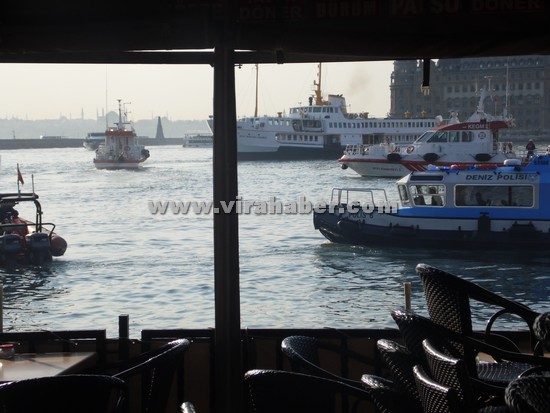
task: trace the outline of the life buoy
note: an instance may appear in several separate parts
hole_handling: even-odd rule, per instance
[[[394,152],[387,154],[387,160],[390,162],[397,162],[401,160],[401,155],[398,153],[392,153]]]
[[[126,152],[130,151],[130,147],[129,146],[125,146],[124,149],[125,153]]]
[[[480,162],[485,162],[489,161],[492,157],[492,155],[487,153],[479,153],[474,156],[475,159]]]
[[[407,152],[409,154],[413,152],[415,148],[415,147],[411,145],[412,146],[407,147],[406,153]]]
[[[423,157],[423,159],[427,162],[434,162],[438,160],[439,159],[439,155],[435,153],[426,153]]]

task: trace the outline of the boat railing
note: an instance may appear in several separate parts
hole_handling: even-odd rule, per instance
[[[359,205],[371,205],[375,207],[379,204],[387,205],[388,201],[386,190],[379,188],[333,188],[331,198],[331,205],[339,206],[352,204]]]

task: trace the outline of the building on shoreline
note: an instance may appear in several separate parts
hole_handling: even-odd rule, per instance
[[[394,69],[391,76],[391,103],[390,116],[401,118],[406,111],[414,115],[426,112],[428,116],[436,116],[440,114],[446,119],[451,111],[457,111],[460,119],[465,119],[475,110],[479,98],[478,89],[490,87],[492,102],[485,102],[487,113],[501,115],[508,101],[509,114],[515,119],[516,127],[501,136],[507,140],[526,141],[530,138],[537,140],[547,140],[550,135],[550,117],[546,116],[550,108],[550,87],[550,56],[529,55],[522,56],[445,59],[431,62],[429,95],[424,95],[421,89],[423,78],[423,69],[422,60],[394,61]]]

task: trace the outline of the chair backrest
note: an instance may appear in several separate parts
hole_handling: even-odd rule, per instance
[[[419,364],[413,368],[413,374],[414,374],[423,407],[425,413],[463,413],[458,398],[454,389],[440,384],[435,381],[429,376]]]
[[[419,399],[415,400],[405,393],[399,388],[395,386],[393,382],[377,376],[368,374],[364,374],[361,379],[363,386],[370,395],[376,408],[376,413],[424,413]],[[411,374],[412,376],[412,367]]]
[[[395,322],[400,332],[406,347],[417,359],[422,361],[421,364],[427,369],[427,362],[423,347],[423,340],[427,338],[436,337],[437,333],[435,325],[430,319],[409,310],[404,310],[398,309],[392,311],[391,315]]]
[[[426,370],[428,365],[423,345],[423,339],[431,339],[441,341],[445,340],[447,344],[445,348],[448,354],[456,358],[464,360],[471,377],[478,378],[476,363],[476,353],[472,347],[466,347],[470,350],[465,351],[463,344],[458,349],[455,343],[460,341],[453,341],[450,335],[453,331],[435,323],[431,319],[408,310],[393,310],[391,314],[399,329],[408,350],[423,362],[421,363]]]
[[[111,376],[97,375],[59,375],[61,376],[43,377],[12,382],[0,385],[0,404],[3,413],[31,413],[35,412],[68,413],[111,413],[120,412],[126,387],[123,380]]]
[[[433,341],[426,339],[422,342],[429,368],[430,376],[437,382],[443,385],[454,389],[459,400],[466,410],[474,410],[476,401],[467,368],[463,360],[447,355],[435,345]]]
[[[130,360],[130,365],[124,370],[113,375],[127,382],[133,378],[138,377],[142,379],[141,389],[142,399],[142,411],[150,413],[161,412],[165,411],[170,396],[175,375],[179,367],[183,362],[184,355],[190,345],[189,339],[179,339],[170,342],[159,348],[143,354],[134,359]],[[183,395],[178,394],[178,406],[184,402]],[[128,396],[132,397],[131,392]]]
[[[429,314],[431,320],[449,329],[461,334],[472,335],[473,331],[471,312],[471,300],[481,303],[488,307],[494,307],[495,313],[488,321],[486,332],[490,332],[493,323],[504,313],[513,314],[524,320],[532,335],[533,347],[535,343],[532,325],[538,313],[531,310],[525,305],[499,295],[463,278],[429,265],[421,263],[417,265],[416,270],[422,281]],[[505,340],[502,336],[486,334],[486,340],[493,340],[492,342],[502,347],[507,346],[512,350],[519,351],[509,340]],[[457,349],[462,350],[460,344],[456,343]],[[474,355],[467,355],[468,359]]]
[[[471,310],[468,291],[469,291],[472,283],[467,281],[447,272],[425,264],[418,264],[416,270],[422,281],[429,314],[431,320],[452,330],[462,334],[467,334],[471,335],[473,331],[471,317]]]
[[[273,370],[251,370],[245,373],[244,382],[247,393],[247,406],[250,413],[301,413],[309,411],[319,413],[333,413],[341,410],[341,400],[346,399],[353,399],[349,401],[354,406],[363,401],[371,404],[372,400],[368,392],[342,382],[311,375],[293,372]]]
[[[550,351],[550,312],[545,312],[536,317],[533,327],[534,333],[536,337],[543,345],[546,351]]]
[[[404,346],[392,340],[384,339],[377,340],[377,347],[383,361],[388,368],[394,385],[414,400],[420,401],[420,397],[418,393],[413,371],[413,367],[418,364],[421,364],[423,360],[421,360],[414,355]]]
[[[370,361],[356,353],[321,340],[314,337],[296,335],[287,337],[281,342],[281,349],[284,355],[288,357],[293,371],[341,381],[353,386],[361,388],[362,386],[359,378],[356,380],[344,376],[344,374],[337,374],[329,371],[321,367],[319,351],[329,352],[336,354],[338,359],[344,363],[353,360],[369,365]]]
[[[505,391],[505,400],[506,404],[513,412],[522,413],[546,413],[550,412],[550,377],[544,376],[525,376],[517,379],[509,383]]]

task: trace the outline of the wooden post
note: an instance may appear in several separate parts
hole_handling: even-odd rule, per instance
[[[125,360],[129,359],[129,314],[120,314],[119,317],[119,360]]]

